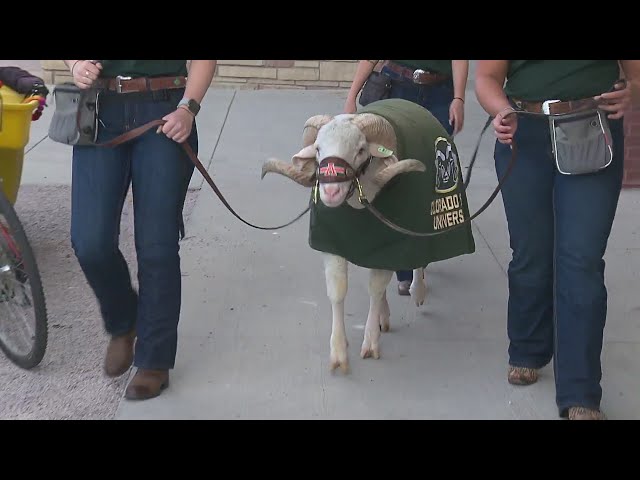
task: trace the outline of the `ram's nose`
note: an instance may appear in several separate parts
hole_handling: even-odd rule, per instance
[[[326,197],[330,200],[332,200],[336,198],[340,190],[339,186],[337,185],[325,185],[324,187],[324,191],[326,195]]]

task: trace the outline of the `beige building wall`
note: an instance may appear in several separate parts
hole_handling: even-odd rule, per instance
[[[263,89],[272,88],[299,89],[329,89],[348,88],[353,78],[358,60],[219,60],[215,77],[211,87],[218,88]],[[69,71],[61,60],[42,60],[43,79],[49,84],[57,84],[71,80]]]

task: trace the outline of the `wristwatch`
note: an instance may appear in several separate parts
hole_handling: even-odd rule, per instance
[[[196,116],[201,108],[197,101],[187,98],[183,98],[178,104],[178,108],[179,108],[184,105],[194,116]]]

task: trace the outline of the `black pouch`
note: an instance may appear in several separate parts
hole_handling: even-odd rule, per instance
[[[52,94],[55,105],[54,113],[49,128],[48,135],[53,141],[69,145],[92,145],[96,143],[98,134],[99,89],[81,89],[72,83],[65,83],[55,87]]]
[[[603,170],[611,164],[613,157],[613,143],[606,112],[597,109],[562,115],[555,115],[549,116],[550,133],[554,159],[559,172],[566,175],[579,175],[593,173]]]
[[[368,78],[362,90],[359,99],[360,106],[365,106],[376,101],[389,98],[391,90],[391,78],[380,72],[375,72],[374,70]]]

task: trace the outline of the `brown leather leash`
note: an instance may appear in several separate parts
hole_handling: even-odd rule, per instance
[[[285,224],[273,227],[267,227],[255,225],[243,219],[230,205],[192,149],[188,142],[180,144],[191,161],[201,174],[228,210],[237,218],[242,222],[251,227],[262,230],[275,230],[284,228],[294,223],[304,216],[311,209],[311,201],[307,208],[292,220]],[[151,129],[166,124],[165,120],[158,119],[147,123],[141,126],[127,132],[107,142],[95,145],[101,147],[115,147],[132,140],[142,135]]]
[[[516,157],[516,146],[512,143],[512,156],[506,172],[489,198],[481,208],[473,215],[460,224],[436,232],[422,233],[412,231],[397,225],[387,218],[367,201],[360,188],[358,188],[359,201],[364,205],[366,209],[387,226],[399,232],[410,236],[427,237],[440,235],[461,227],[469,223],[489,207],[499,192],[514,166]],[[311,197],[308,207],[292,220],[282,225],[271,227],[258,226],[251,223],[242,218],[230,205],[188,143],[184,142],[181,146],[189,158],[227,209],[242,222],[250,227],[262,230],[275,230],[284,228],[293,224],[305,215],[310,209],[313,202]],[[137,138],[153,128],[164,125],[166,121],[159,118],[118,136],[107,142],[94,145],[100,147],[115,147]],[[467,177],[463,184],[462,192],[466,191],[473,166],[475,162],[482,137],[493,120],[490,116],[482,131],[468,169]]]
[[[366,168],[367,164],[360,167],[357,172],[349,171],[351,168],[348,164],[344,165],[344,177],[340,178],[340,172],[332,181],[348,181],[351,174],[355,175],[353,182],[357,188],[360,202],[368,211],[384,224],[396,231],[410,236],[423,237],[429,237],[443,234],[464,226],[476,218],[488,208],[501,190],[514,167],[517,156],[517,148],[515,142],[511,142],[511,158],[506,171],[487,201],[472,215],[464,221],[451,227],[435,232],[415,232],[397,225],[387,218],[372,205],[363,193],[358,177]],[[317,192],[317,186],[313,190],[308,207],[292,220],[283,225],[272,227],[257,226],[243,219],[230,205],[188,143],[184,142],[181,146],[189,158],[228,210],[242,222],[251,227],[262,230],[275,230],[287,227],[300,219],[310,210]],[[101,147],[115,147],[140,136],[151,129],[166,124],[165,120],[159,119],[147,123],[123,134],[107,142],[94,145]],[[481,141],[486,131],[493,121],[493,117],[490,116],[481,132],[474,152],[460,193],[466,192],[469,184],[472,170],[476,160]],[[537,116],[543,115],[547,112],[530,112],[523,109],[523,105],[516,105],[517,110],[515,109],[509,114]],[[615,86],[620,83],[626,84],[626,80],[618,79],[610,91],[615,91]],[[320,172],[322,161],[318,166],[317,177]],[[342,160],[333,158],[332,161]],[[561,106],[561,102],[554,102]],[[570,108],[572,102],[568,102]]]

